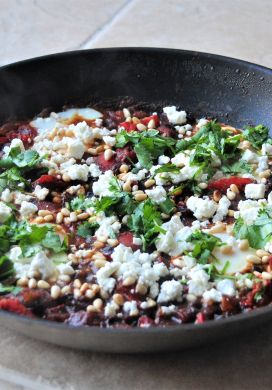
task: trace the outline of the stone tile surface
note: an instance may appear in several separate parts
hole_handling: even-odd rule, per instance
[[[272,34],[271,14],[272,4],[271,0],[147,0],[0,0],[0,64],[54,52],[82,48],[113,46],[146,46],[169,47],[206,51],[241,58],[272,67],[272,54],[270,49]],[[216,345],[175,353],[142,356],[119,356],[81,352],[62,348],[43,343],[24,337],[4,328],[0,327],[0,390],[64,390],[106,389],[117,390],[127,389],[206,390],[265,390],[271,389],[271,381],[272,335],[268,324],[250,335],[231,340],[221,340]]]
[[[125,4],[127,0],[0,0],[0,64],[11,62],[31,57],[80,48],[80,46],[106,24]]]

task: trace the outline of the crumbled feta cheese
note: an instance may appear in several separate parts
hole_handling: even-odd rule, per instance
[[[23,201],[21,204],[20,210],[19,211],[22,218],[27,218],[31,216],[38,211],[38,207],[34,204],[27,201]]]
[[[222,296],[221,292],[215,289],[215,288],[211,288],[213,289],[208,290],[203,293],[203,298],[205,302],[209,302],[211,300],[215,302],[221,302],[222,298]]]
[[[12,261],[14,262],[18,261],[18,260],[22,255],[22,251],[20,247],[18,246],[13,246],[7,254],[8,258]]]
[[[8,202],[6,203],[12,202],[13,198],[13,193],[7,188],[5,189],[4,190],[1,195],[1,200],[4,202]]]
[[[20,205],[21,205],[23,201],[24,201],[28,202],[31,198],[31,196],[30,195],[26,195],[18,191],[17,190],[14,194],[15,200],[15,204]]]
[[[258,161],[258,157],[256,153],[252,152],[250,149],[246,149],[244,153],[243,152],[241,159],[249,163],[256,163]]]
[[[256,171],[257,172],[262,172],[268,169],[268,156],[262,156],[258,157],[258,167]]]
[[[105,316],[110,318],[115,317],[119,309],[119,305],[113,301],[107,303],[104,309],[104,312]]]
[[[85,151],[85,148],[83,143],[79,139],[75,139],[71,138],[68,144],[67,152],[67,156],[70,157],[77,159],[81,159]]]
[[[110,146],[114,146],[116,142],[116,141],[115,137],[109,136],[103,136],[103,140],[105,143],[106,144]]]
[[[167,195],[165,190],[162,186],[158,186],[153,189],[145,191],[148,196],[154,203],[159,204],[165,201],[167,197]]]
[[[113,289],[116,283],[116,279],[111,276],[117,271],[119,267],[119,263],[115,262],[107,262],[105,266],[100,268],[97,272],[96,275],[97,281],[100,287],[104,289],[106,291],[110,293]]]
[[[21,152],[24,152],[25,150],[25,148],[23,143],[21,139],[15,138],[11,141],[10,148],[9,146],[10,150],[14,148],[20,148]]]
[[[183,289],[181,283],[177,281],[173,280],[169,280],[171,281],[166,281],[162,283],[157,301],[158,301],[158,303],[173,301],[180,300],[182,293]]]
[[[266,143],[262,145],[262,155],[265,155],[272,156],[272,145],[267,143]]]
[[[213,222],[216,223],[214,222],[222,221],[227,214],[228,214],[228,210],[231,204],[230,200],[224,195],[219,201],[218,206],[216,213],[213,218]]]
[[[94,163],[91,163],[89,167],[89,172],[91,176],[95,178],[100,176],[102,173],[98,166]]]
[[[47,280],[48,279],[54,275],[56,271],[56,268],[54,264],[51,259],[48,258],[44,252],[38,252],[33,258],[30,264],[29,272],[33,272],[37,271],[40,275],[43,280]]]
[[[169,306],[161,306],[161,311],[163,315],[168,316],[172,314],[174,311],[175,313],[176,307],[175,305],[171,305]]]
[[[33,192],[33,196],[34,195],[40,200],[44,200],[49,193],[49,190],[47,188],[43,188],[39,185],[37,185],[34,190]]]
[[[193,268],[192,268],[188,274],[191,279],[188,282],[189,291],[188,289],[189,294],[192,294],[196,296],[200,296],[208,289],[209,285],[209,275],[202,269],[201,269],[200,265],[198,265]]]
[[[109,189],[112,179],[113,181],[114,176],[112,171],[110,169],[100,176],[99,177],[98,181],[94,182],[93,185],[93,191],[94,195],[102,197],[103,196],[111,196],[112,194],[110,190]]]
[[[193,212],[195,217],[199,220],[205,220],[210,218],[214,215],[217,210],[218,205],[217,205],[215,201],[211,200],[207,197],[208,198],[200,198],[193,196],[191,196],[187,201],[187,207]]]
[[[163,108],[163,112],[166,114],[168,119],[170,123],[177,124],[182,124],[186,123],[186,112],[184,111],[178,111],[176,110],[176,106],[168,106],[170,107],[165,107]]]
[[[188,165],[189,165],[189,156],[185,155],[186,154],[182,152],[177,154],[171,160],[172,163],[178,167],[182,167]]]
[[[202,118],[198,120],[197,127],[199,128],[206,125],[209,121],[206,119],[204,118]]]
[[[71,265],[64,263],[62,263],[58,265],[57,268],[60,274],[67,275],[72,275],[76,272],[75,271]]]
[[[245,197],[251,199],[260,199],[264,198],[265,190],[265,185],[261,183],[262,184],[247,184],[245,187]]]
[[[109,216],[111,217],[106,217],[101,213],[97,219],[97,223],[99,224],[99,228],[97,229],[95,233],[96,237],[103,236],[108,237],[111,233],[118,234],[120,229],[121,229],[121,225],[118,219],[115,215]]]
[[[170,158],[168,156],[162,155],[160,156],[159,156],[158,160],[158,164],[161,165],[162,165],[166,164],[170,162]]]
[[[234,283],[232,280],[228,279],[222,279],[224,280],[220,280],[217,284],[217,290],[218,290],[224,295],[231,296],[235,296],[235,288]]]
[[[134,317],[132,316],[137,316],[139,313],[139,311],[137,307],[137,302],[135,301],[128,301],[124,303],[123,308],[124,312],[128,313],[128,315]]]
[[[234,217],[237,218],[240,216],[246,223],[248,225],[252,225],[255,221],[258,215],[261,206],[261,202],[250,200],[246,200],[244,201],[239,201],[238,205],[238,209],[239,211],[234,213]]]
[[[88,179],[89,168],[87,164],[79,165],[81,164],[75,164],[73,165],[67,169],[67,174],[71,179],[72,180],[76,180],[85,181],[85,183]]]
[[[133,244],[136,245],[140,245],[138,246],[142,245],[142,239],[137,237],[133,237]]]

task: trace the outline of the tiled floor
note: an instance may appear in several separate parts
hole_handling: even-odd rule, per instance
[[[54,52],[84,48],[115,46],[149,46],[182,48],[210,52],[237,57],[272,67],[271,43],[272,39],[272,25],[271,20],[272,0],[95,0],[0,0],[0,64],[5,64],[10,62]],[[216,346],[178,353],[143,357],[135,356],[120,356],[100,355],[66,350],[25,338],[5,329],[0,328],[0,390],[97,389],[171,389],[192,390],[205,389],[238,390],[271,389],[272,336],[268,325],[260,329],[255,339],[237,340],[232,343],[222,341]]]

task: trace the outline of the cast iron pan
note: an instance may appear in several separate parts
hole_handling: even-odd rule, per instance
[[[123,97],[131,96],[138,102],[151,102],[157,105],[174,104],[199,117],[207,116],[216,117],[221,121],[241,127],[249,123],[271,126],[272,112],[272,70],[253,64],[230,58],[208,54],[177,50],[144,48],[113,48],[63,53],[20,62],[0,68],[0,123],[10,119],[23,119],[32,117],[48,106],[57,111],[65,104],[84,105],[101,101],[116,102]],[[272,307],[265,307],[251,312],[198,325],[190,324],[165,328],[129,329],[102,329],[94,327],[84,327],[74,328],[66,325],[40,320],[32,320],[2,311],[0,313],[0,324],[32,337],[64,346],[100,351],[129,353],[142,352],[153,352],[178,349],[194,346],[238,333],[259,325],[272,318]]]

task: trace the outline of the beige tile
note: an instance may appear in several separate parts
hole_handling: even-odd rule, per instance
[[[77,48],[93,35],[100,28],[109,21],[120,8],[125,4],[126,0],[29,0],[0,0],[0,64],[6,63],[31,57]]]
[[[136,0],[131,3],[126,12],[117,17],[112,24],[84,46],[87,47],[126,46],[145,46],[168,47],[203,51],[241,58],[263,64],[272,67],[271,43],[272,35],[272,25],[271,21],[272,5],[271,0],[166,0],[162,1],[154,0]]]

